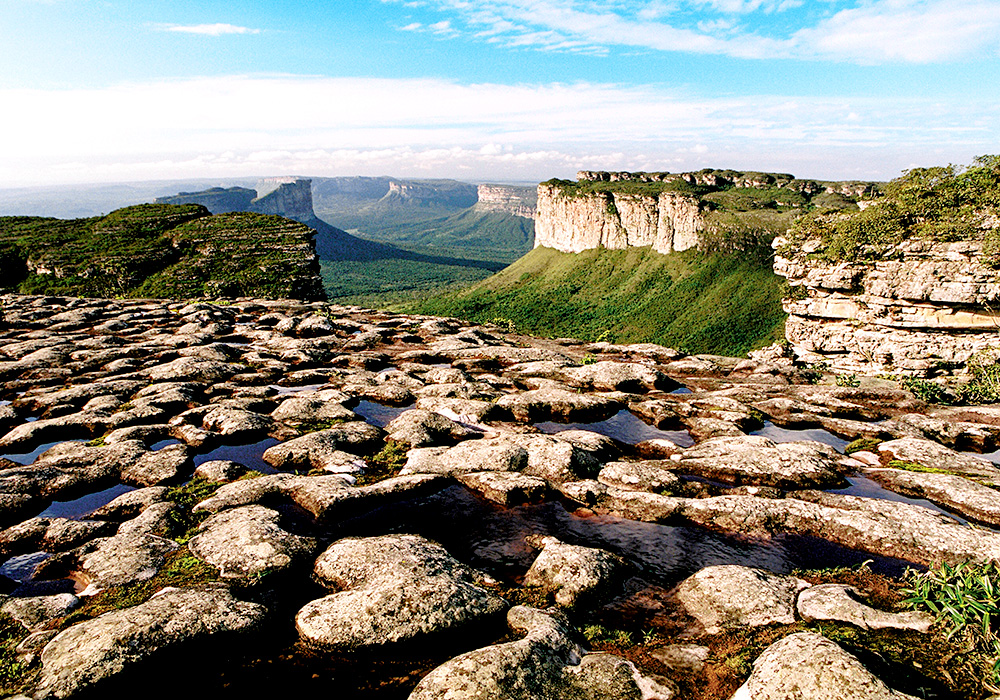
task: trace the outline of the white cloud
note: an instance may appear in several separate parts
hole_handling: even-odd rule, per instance
[[[802,58],[864,63],[904,62],[923,63],[997,54],[1000,47],[1000,3],[995,0],[846,0],[851,6],[829,15],[799,0],[654,0],[642,3],[607,2],[599,4],[584,0],[482,0],[473,4],[464,0],[427,0],[422,5],[449,15],[448,34],[468,34],[513,47],[532,47],[540,50],[601,52],[618,47],[724,55],[741,58]],[[773,22],[773,15],[801,10],[781,23]]]
[[[990,96],[956,105],[925,100],[755,96],[711,98],[679,94],[660,87],[578,83],[533,85],[465,84],[440,80],[401,80],[278,76],[221,77],[120,85],[103,89],[47,90],[36,89],[0,90],[0,103],[18,107],[0,112],[0,133],[8,135],[0,165],[0,185],[273,174],[381,174],[529,179],[572,176],[577,168],[681,169],[711,166],[786,171],[810,177],[890,177],[917,156],[929,163],[967,162],[976,154],[994,152],[1000,140],[1000,115]]]
[[[157,25],[161,30],[165,31],[210,36],[253,34],[257,34],[262,33],[260,29],[251,28],[223,23],[216,23],[214,24],[182,25],[171,24]]]
[[[794,38],[804,51],[812,50],[817,55],[874,64],[893,61],[928,63],[959,58],[984,50],[996,55],[1000,49],[1000,4],[994,0],[885,0],[841,11],[812,28],[801,30]]]

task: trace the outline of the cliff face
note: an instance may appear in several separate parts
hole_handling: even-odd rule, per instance
[[[508,214],[530,219],[534,218],[537,204],[537,193],[534,188],[499,185],[480,184],[477,189],[478,199],[476,206],[477,211]]]
[[[535,247],[548,247],[564,252],[576,252],[599,247],[621,249],[631,246],[652,246],[653,250],[662,253],[685,250],[696,246],[705,223],[699,202],[694,198],[671,192],[649,195],[598,192],[585,194],[566,194],[560,185],[542,183],[538,188],[538,201],[535,228]]]
[[[213,214],[248,211],[251,203],[257,196],[257,192],[252,189],[240,187],[223,188],[215,187],[199,192],[182,192],[177,195],[165,197],[159,197],[154,201],[158,204],[171,204],[175,205],[194,204],[204,206]]]
[[[259,182],[257,188],[257,198],[250,203],[247,211],[280,216],[297,220],[310,219],[315,218],[312,199],[311,180],[294,178],[267,178]]]
[[[808,241],[795,251],[775,256],[774,271],[786,278],[794,293],[783,302],[789,316],[786,326],[787,339],[800,348],[822,355],[834,368],[850,371],[875,372],[889,370],[922,374],[941,364],[963,363],[978,350],[997,345],[1000,334],[1000,314],[994,305],[1000,297],[1000,273],[982,264],[983,244],[975,241],[936,243],[911,239],[897,246],[888,260],[872,263],[827,263],[807,257],[820,244]],[[774,246],[780,251],[785,241],[777,238]]]
[[[255,189],[239,187],[225,188],[217,187],[198,192],[182,192],[174,196],[156,198],[156,204],[194,204],[204,206],[213,214],[236,212],[251,212],[281,216],[299,221],[315,219],[315,214],[313,208],[311,180],[289,177],[264,178],[258,182]]]

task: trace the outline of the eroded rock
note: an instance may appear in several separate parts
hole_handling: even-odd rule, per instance
[[[317,579],[341,591],[306,604],[296,615],[296,627],[302,640],[311,646],[344,652],[378,648],[405,642],[414,642],[432,634],[436,637],[466,633],[472,628],[493,622],[509,607],[505,600],[477,584],[482,577],[455,560],[441,547],[421,537],[410,535],[391,535],[371,538],[349,538],[333,544],[318,558],[314,571]]]

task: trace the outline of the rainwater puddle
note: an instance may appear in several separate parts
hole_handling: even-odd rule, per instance
[[[0,400],[0,407],[4,406],[9,405],[12,403],[10,400]]]
[[[669,394],[678,395],[692,394],[694,392],[690,388],[683,386],[669,392]]]
[[[971,456],[980,458],[991,462],[995,464],[1000,464],[1000,450],[988,453],[963,452],[963,453]]]
[[[258,442],[240,445],[225,445],[219,446],[206,453],[195,455],[193,459],[196,468],[207,461],[222,460],[227,460],[239,463],[252,470],[268,474],[277,473],[277,470],[262,459],[263,452],[280,442],[273,438],[268,438]]]
[[[363,417],[367,422],[377,427],[383,428],[390,422],[404,412],[413,408],[415,404],[411,403],[403,406],[391,406],[365,400],[361,400],[352,410]]]
[[[268,387],[276,390],[278,396],[283,396],[308,391],[314,391],[325,388],[335,388],[327,382],[323,383],[293,386],[285,386],[274,384],[268,385]]]
[[[695,443],[687,431],[683,430],[677,431],[662,430],[646,423],[636,415],[625,409],[608,419],[592,423],[565,423],[547,422],[534,424],[540,431],[547,434],[552,434],[565,430],[587,430],[607,436],[624,443],[633,445],[643,441],[654,439],[667,439],[682,447],[689,447]]]
[[[764,428],[750,433],[754,435],[758,435],[766,437],[776,443],[781,443],[808,440],[819,442],[833,447],[841,452],[851,442],[836,436],[822,428],[802,429],[794,429],[782,428],[766,420]]]
[[[13,557],[9,559],[0,566],[0,574],[5,576],[20,584],[9,594],[13,597],[23,597],[49,595],[74,591],[74,582],[68,579],[44,580],[35,581],[31,580],[38,565],[52,556],[45,552],[34,552]]]
[[[18,582],[25,582],[31,579],[37,566],[51,556],[48,552],[34,552],[32,553],[15,556],[10,558],[0,566],[0,575],[3,575]]]
[[[182,444],[182,441],[172,438],[168,438],[170,439],[165,439],[152,444],[149,448],[153,451],[157,451],[165,447],[173,445]]]
[[[77,438],[76,440],[61,440],[42,444],[30,452],[0,454],[0,458],[4,458],[21,465],[28,465],[34,462],[37,457],[49,449],[59,444],[67,442],[84,443],[88,441]]]
[[[963,524],[970,524],[964,518],[941,507],[928,500],[908,497],[889,490],[883,487],[875,481],[863,476],[851,476],[846,479],[851,485],[845,489],[827,490],[831,493],[879,499],[924,507],[943,514]]]
[[[98,492],[92,493],[73,500],[52,502],[50,506],[40,513],[38,517],[59,517],[71,519],[80,519],[108,503],[118,496],[136,489],[136,487],[119,484]]]
[[[778,536],[766,541],[732,537],[693,526],[671,526],[596,515],[586,517],[569,512],[560,502],[550,502],[505,509],[478,497],[460,486],[451,486],[431,496],[377,511],[348,525],[351,534],[416,533],[439,542],[460,559],[504,578],[521,577],[538,553],[523,542],[528,534],[552,535],[568,543],[606,549],[620,555],[638,568],[642,577],[668,587],[708,565],[739,564],[787,574],[796,568],[815,568],[856,565],[868,559],[875,559],[874,569],[894,576],[904,571],[905,563],[841,547],[818,539],[795,536]]]

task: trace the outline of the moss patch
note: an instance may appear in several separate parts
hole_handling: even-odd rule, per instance
[[[878,445],[880,445],[883,441],[878,439],[870,438],[859,438],[848,444],[844,449],[845,454],[849,455],[861,451],[869,451],[877,454]]]
[[[15,649],[29,634],[25,628],[7,614],[0,614],[0,693],[4,696],[14,695],[23,690],[33,675],[33,667],[17,659]]]
[[[218,570],[194,556],[185,546],[167,555],[165,564],[154,577],[145,581],[107,588],[86,599],[82,605],[58,622],[58,628],[62,629],[76,623],[97,617],[107,612],[132,607],[148,600],[158,591],[167,587],[189,587],[218,580]]]
[[[390,439],[385,441],[385,444],[381,451],[366,460],[368,465],[363,474],[359,475],[356,482],[358,486],[370,485],[398,475],[406,461],[406,454],[410,447],[407,443]]]
[[[186,543],[195,533],[198,527],[211,515],[205,511],[193,511],[194,506],[213,495],[223,484],[196,477],[184,485],[172,488],[166,493],[166,499],[175,502],[178,506],[167,514],[168,528],[166,536],[182,544]]]

